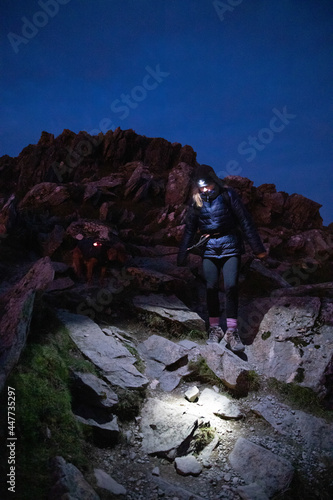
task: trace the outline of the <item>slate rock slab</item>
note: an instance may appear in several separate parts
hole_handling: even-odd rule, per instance
[[[145,359],[150,359],[158,362],[162,364],[166,367],[169,367],[176,364],[183,364],[187,362],[187,349],[161,336],[157,335],[151,335],[149,338],[138,346],[138,350],[141,356]]]
[[[175,295],[169,296],[161,294],[150,294],[146,296],[137,296],[133,298],[133,305],[140,310],[158,315],[162,318],[179,324],[190,330],[193,329],[200,331],[205,331],[206,328],[204,320],[196,313],[192,311],[181,301]]]
[[[333,461],[333,423],[327,423],[324,419],[313,416],[300,410],[295,410],[291,411],[290,407],[275,401],[271,401],[266,398],[258,404],[252,407],[252,411],[263,418],[278,432],[300,442],[304,451],[310,455],[314,451],[319,455],[324,454]]]
[[[109,381],[112,385],[120,387],[126,389],[135,389],[142,390],[146,388],[149,384],[149,380],[138,371],[133,364],[126,359],[120,359],[115,363],[109,367],[108,371],[105,375],[105,379]]]
[[[140,389],[146,387],[149,382],[134,366],[136,359],[121,342],[114,337],[105,335],[96,323],[88,317],[83,315],[74,314],[64,310],[57,310],[58,317],[69,331],[70,336],[82,353],[97,367],[104,373],[104,378],[109,380],[111,384],[125,388],[136,388]]]
[[[80,423],[82,425],[89,428],[92,432],[93,441],[97,446],[102,448],[115,445],[119,441],[120,432],[118,424],[117,417],[113,417],[111,421],[104,423],[97,423],[94,419],[90,418],[86,419],[80,416],[76,415],[76,418]]]
[[[154,477],[153,480],[158,486],[159,490],[161,490],[162,494],[167,495],[167,498],[172,498],[182,500],[206,500],[202,497],[188,490],[179,486],[174,485],[162,478],[158,477]],[[160,495],[162,498],[164,497]]]
[[[105,490],[111,494],[121,498],[121,497],[125,498],[127,494],[127,490],[120,484],[114,480],[111,476],[101,469],[94,469],[94,474],[98,488],[102,489],[100,490]]]
[[[82,403],[97,407],[110,409],[117,405],[118,401],[118,396],[105,381],[102,380],[94,374],[90,373],[73,372],[71,376],[72,382],[71,380],[72,386],[71,391],[75,393],[76,398]]]
[[[198,426],[198,416],[186,413],[183,406],[169,403],[158,399],[148,398],[144,406],[141,411],[141,431],[143,435],[142,448],[145,453],[158,456],[168,456],[172,452],[179,449],[184,442],[189,440]]]
[[[198,401],[198,405],[204,406],[208,407],[211,412],[220,417],[227,420],[237,420],[242,419],[243,415],[238,406],[234,403],[227,397],[221,394],[217,393],[213,390],[206,387],[201,394]]]
[[[256,483],[260,486],[265,493],[269,497],[287,488],[291,481],[293,476],[294,470],[290,462],[283,458],[274,454],[270,451],[242,437],[239,437],[232,451],[229,456],[230,463],[234,470],[249,484]]]
[[[48,496],[48,500],[58,500],[61,498],[93,500],[99,500],[100,498],[91,486],[85,479],[82,473],[72,464],[65,461],[63,457],[57,456],[51,462],[53,481],[53,485]]]

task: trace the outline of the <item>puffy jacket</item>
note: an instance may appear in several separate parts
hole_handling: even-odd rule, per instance
[[[194,238],[198,230],[202,234],[210,234],[211,236],[203,248],[203,257],[209,257],[220,258],[232,255],[239,255],[244,253],[243,235],[250,245],[255,255],[266,251],[265,249],[253,221],[251,216],[245,207],[241,199],[235,191],[228,188],[225,194],[220,193],[216,198],[207,201],[203,201],[203,206],[199,207],[192,205],[189,209],[185,224],[185,228],[178,255],[177,264],[184,265],[187,252],[187,248],[193,244]]]

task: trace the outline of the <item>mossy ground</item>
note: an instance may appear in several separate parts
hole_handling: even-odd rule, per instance
[[[46,498],[50,482],[49,460],[59,454],[82,470],[86,470],[88,466],[83,433],[71,410],[71,396],[69,387],[70,369],[74,369],[82,371],[93,371],[92,365],[83,359],[77,351],[66,330],[62,328],[50,311],[44,311],[43,317],[33,323],[28,343],[19,363],[7,381],[7,385],[15,389],[16,406],[15,419],[15,430],[17,438],[16,455],[16,497],[21,499]]]
[[[274,378],[270,378],[267,382],[267,389],[269,392],[278,394],[285,402],[287,404],[296,409],[302,410],[318,417],[323,418],[329,422],[333,422],[333,414],[323,406],[323,402],[313,390],[301,386],[296,383],[284,383],[279,381]]]
[[[194,436],[193,443],[191,444],[191,448],[193,451],[194,455],[199,455],[202,450],[214,439],[215,435],[215,433],[213,429],[208,425],[201,425],[197,430]]]
[[[219,387],[224,388],[221,381],[208,366],[206,361],[203,357],[199,357],[197,361],[189,361],[188,367],[191,373],[185,379],[190,382],[193,381],[199,381],[206,384],[215,385]]]

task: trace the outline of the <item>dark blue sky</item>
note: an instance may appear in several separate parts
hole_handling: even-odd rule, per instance
[[[333,43],[332,31],[333,15],[332,0],[70,0],[2,0],[1,19],[1,88],[0,154],[18,155],[25,146],[37,143],[43,129],[58,136],[65,129],[95,133],[119,127],[150,137],[162,137],[172,142],[191,145],[197,153],[198,162],[212,165],[220,176],[236,174],[251,178],[256,186],[265,183],[274,183],[278,190],[302,194],[322,204],[321,214],[326,225],[333,221],[332,187],[333,181],[332,156],[333,109],[332,102]]]

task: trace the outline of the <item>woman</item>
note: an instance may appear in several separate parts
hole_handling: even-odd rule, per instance
[[[223,181],[217,177],[212,167],[205,165],[200,165],[197,170],[192,204],[187,215],[184,232],[178,255],[177,263],[180,267],[185,264],[188,248],[193,242],[194,237],[198,230],[206,237],[203,253],[203,273],[206,284],[206,294],[209,319],[208,343],[219,342],[225,334],[219,325],[220,318],[219,285],[220,272],[223,273],[225,296],[225,306],[227,329],[224,338],[232,351],[244,351],[244,346],[240,339],[237,328],[238,304],[238,282],[241,259],[241,254],[245,252],[241,233],[243,233],[254,253],[260,259],[265,258],[267,254],[250,215],[244,206],[240,198],[234,190],[225,187]]]

